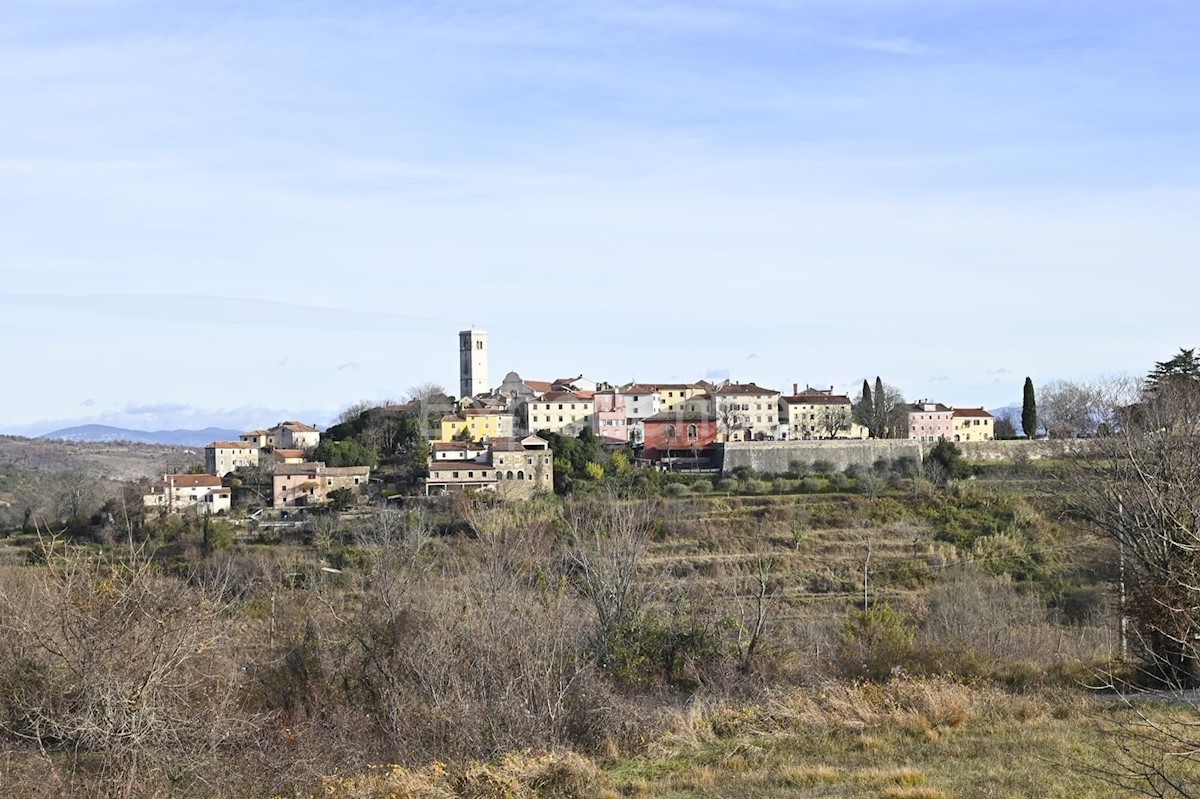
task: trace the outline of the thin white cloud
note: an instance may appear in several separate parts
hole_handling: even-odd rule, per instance
[[[841,45],[860,50],[900,56],[912,57],[928,55],[930,51],[928,47],[917,42],[901,37],[873,38],[869,37],[842,37],[834,40]]]

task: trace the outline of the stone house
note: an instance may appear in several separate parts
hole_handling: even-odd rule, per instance
[[[366,492],[371,468],[366,466],[331,467],[322,462],[306,462],[299,464],[284,464],[277,466],[273,478],[273,506],[278,508],[314,505],[324,502],[330,492],[345,487],[360,496]]]

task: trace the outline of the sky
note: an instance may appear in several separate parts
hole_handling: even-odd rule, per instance
[[[1200,5],[1191,0],[690,0],[494,0],[408,3],[397,0],[4,0],[0,15],[0,328],[5,364],[0,381],[0,432],[31,435],[86,421],[147,430],[223,426],[242,430],[291,418],[322,424],[355,401],[399,398],[420,382],[457,388],[457,331],[488,329],[492,386],[510,369],[535,380],[582,375],[615,383],[729,378],[789,390],[794,382],[854,392],[877,374],[912,398],[991,408],[1020,403],[1022,383],[1142,372],[1197,340],[1194,309],[1200,249]]]

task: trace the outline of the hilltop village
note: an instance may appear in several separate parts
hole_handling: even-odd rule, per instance
[[[607,451],[624,450],[631,465],[662,470],[719,473],[728,467],[724,453],[731,447],[772,442],[843,443],[885,439],[923,443],[991,441],[995,435],[994,418],[982,407],[956,408],[924,399],[908,404],[885,390],[870,409],[833,389],[793,384],[790,392],[749,382],[699,380],[687,383],[635,382],[619,385],[579,375],[548,380],[528,379],[510,370],[495,387],[489,381],[488,332],[472,329],[458,334],[459,376],[458,397],[450,397],[435,386],[406,402],[363,409],[359,424],[382,424],[411,419],[410,432],[428,443],[418,461],[398,477],[372,473],[372,458],[348,454],[338,444],[351,430],[343,423],[322,433],[316,426],[293,420],[242,433],[237,441],[214,441],[206,447],[203,474],[167,474],[144,498],[145,505],[170,512],[194,509],[211,514],[231,509],[236,489],[253,486],[253,504],[280,509],[326,504],[353,504],[364,500],[372,483],[390,495],[440,495],[456,491],[488,491],[506,499],[523,499],[554,490],[554,441],[582,438]]]

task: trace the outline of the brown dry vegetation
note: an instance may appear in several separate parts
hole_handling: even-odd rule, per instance
[[[304,541],[243,540],[232,549],[204,554],[197,526],[148,519],[140,549],[48,542],[14,535],[0,577],[0,771],[14,796],[118,796],[563,797],[1113,795],[1112,788],[1080,776],[1102,755],[1104,714],[1079,686],[1115,653],[1102,548],[1003,486],[977,482],[938,490],[915,483],[880,495],[687,496],[668,501],[620,499],[602,492],[576,499],[371,513],[315,524]]]

